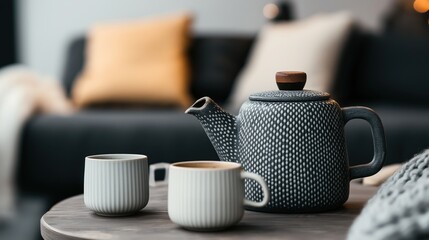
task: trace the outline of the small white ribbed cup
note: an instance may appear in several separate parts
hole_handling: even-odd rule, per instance
[[[183,162],[172,164],[169,168],[168,207],[168,213],[171,220],[182,227],[192,230],[201,231],[211,231],[223,229],[234,225],[240,221],[244,213],[244,205],[259,207],[265,206],[269,200],[269,193],[268,188],[264,180],[258,175],[242,171],[241,165],[236,163],[212,161],[195,161],[193,162]],[[254,202],[244,199],[244,182],[243,178],[250,178],[260,183],[264,194],[264,199],[260,202]]]
[[[149,192],[148,161],[146,155],[130,154],[105,154],[86,157],[85,162],[84,185],[84,202],[87,207],[99,215],[110,216],[120,216],[133,214],[146,206],[149,199]]]

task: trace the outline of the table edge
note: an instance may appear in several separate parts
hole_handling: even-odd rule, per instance
[[[44,240],[56,240],[60,239],[69,240],[80,240],[83,238],[76,237],[72,235],[72,234],[55,228],[46,223],[44,219],[46,213],[41,217],[40,222],[40,231],[41,235]],[[62,202],[62,201],[58,203],[58,204]]]
[[[50,208],[40,219],[40,233],[43,239],[46,240],[56,240],[60,239],[65,240],[80,240],[84,238],[77,236],[73,233],[60,230],[48,224],[45,220],[45,216],[53,209],[65,201],[69,201],[74,198],[82,198],[84,194],[78,194],[62,200],[57,203]],[[361,184],[354,182],[350,182],[350,185],[355,184]],[[372,188],[376,188],[378,187],[368,186],[364,186],[367,187]],[[94,238],[87,238],[87,237],[84,239],[96,239]]]

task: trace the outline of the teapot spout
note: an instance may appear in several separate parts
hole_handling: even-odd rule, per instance
[[[198,100],[189,108],[184,112],[193,115],[199,120],[216,151],[221,161],[238,162],[237,153],[237,134],[236,117],[226,112],[209,97],[203,97]]]

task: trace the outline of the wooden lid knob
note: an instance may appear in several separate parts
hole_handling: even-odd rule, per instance
[[[282,71],[276,73],[276,82],[280,90],[303,90],[304,86],[306,82],[306,78],[307,76],[305,72],[293,71]]]

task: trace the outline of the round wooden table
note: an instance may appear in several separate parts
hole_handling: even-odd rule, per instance
[[[124,217],[104,217],[96,215],[84,206],[83,195],[72,197],[58,203],[41,218],[41,235],[46,240],[97,239],[177,239],[215,239],[219,238],[238,239],[345,239],[348,229],[366,202],[375,192],[377,188],[365,186],[352,182],[350,196],[343,208],[331,212],[312,214],[277,214],[246,211],[242,221],[237,225],[225,231],[219,232],[192,232],[181,228],[169,220],[167,209],[167,187],[151,188],[149,204],[136,215]]]

